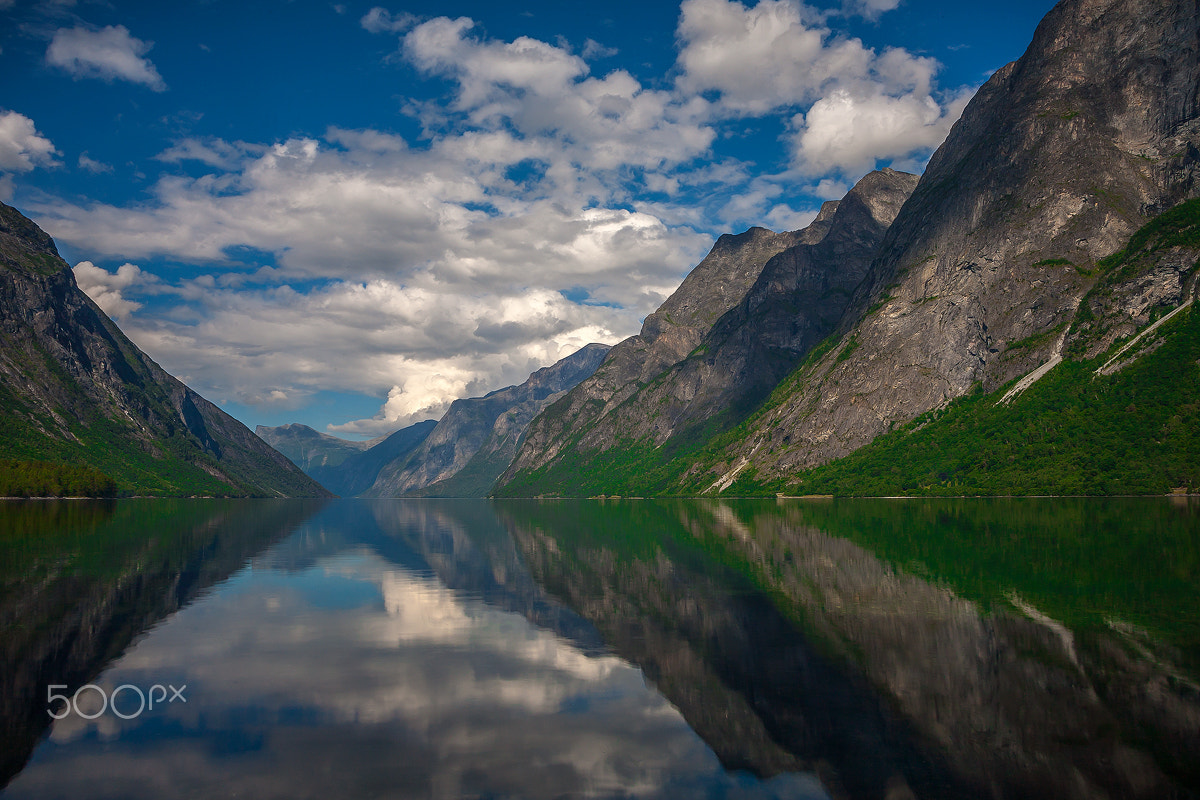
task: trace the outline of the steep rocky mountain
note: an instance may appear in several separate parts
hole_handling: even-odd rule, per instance
[[[826,203],[817,219],[802,232],[775,234],[756,228],[739,237],[722,237],[708,258],[692,272],[668,302],[646,321],[642,334],[618,345],[598,373],[534,423],[527,438],[527,445],[504,478],[545,466],[553,461],[587,460],[595,453],[636,444],[659,446],[673,438],[687,440],[731,426],[747,414],[801,358],[836,327],[893,219],[917,182],[918,177],[885,169],[865,176],[839,203]],[[709,314],[685,329],[671,328],[669,338],[662,335],[661,320],[671,320],[679,307],[708,310]],[[705,295],[714,283],[724,289],[723,304]],[[736,276],[728,280],[718,268]]]
[[[355,442],[320,433],[305,425],[296,423],[275,427],[257,426],[256,433],[295,463],[308,475],[330,491],[342,497],[356,496],[372,486],[382,468],[392,461],[405,458],[422,443],[437,424],[437,420],[427,420],[372,440]]]
[[[361,494],[372,497],[392,497],[419,492],[431,496],[484,496],[510,462],[530,421],[559,395],[593,374],[610,348],[602,344],[590,344],[551,366],[537,370],[522,384],[497,390],[483,397],[457,400],[418,447],[407,456],[392,460],[380,470],[374,484]]]
[[[122,491],[140,494],[181,494],[285,496],[326,496],[326,492],[285,458],[228,415],[171,376],[139,350],[77,286],[73,274],[47,235],[14,208],[0,204],[0,404],[6,421],[0,433],[0,457],[85,464],[113,477]]]
[[[605,451],[561,404],[531,426],[526,447],[507,476],[505,492],[520,494],[603,492],[603,474],[661,466],[656,491],[723,491],[742,475],[766,485],[857,450],[878,435],[978,389],[988,393],[1064,358],[1093,358],[1187,300],[1194,284],[1194,262],[1186,235],[1147,250],[1134,233],[1200,191],[1196,181],[1200,150],[1200,15],[1195,4],[1152,0],[1063,0],[1044,18],[1023,58],[997,71],[972,100],[895,218],[827,339],[802,338],[789,356],[808,349],[801,362],[755,409],[737,409],[733,420],[720,420],[718,408],[741,399],[727,390],[741,381],[715,378],[687,364],[716,354],[699,352],[676,368],[661,367],[641,379],[671,413],[652,433]],[[770,321],[747,315],[743,331],[763,351],[778,340],[783,312]],[[816,304],[820,288],[796,283],[792,302]],[[559,453],[573,438],[594,448]],[[741,417],[737,430],[720,434]],[[742,394],[753,405],[754,391]]]
[[[779,476],[847,454],[889,428],[965,394],[976,384],[991,390],[1063,354],[1082,298],[1109,274],[1109,258],[1148,220],[1195,194],[1200,135],[1200,18],[1195,3],[1115,0],[1064,0],[1046,15],[1023,58],[998,71],[977,94],[927,168],[915,192],[894,223],[842,329],[841,340],[798,381],[796,388],[728,453],[727,469],[747,465],[763,476]],[[1091,356],[1159,310],[1182,303],[1191,264],[1163,265],[1161,280],[1110,310],[1110,336],[1084,349]]]
[[[826,203],[818,217],[802,232],[775,233],[757,226],[740,235],[721,235],[709,253],[659,309],[645,319],[640,333],[614,346],[598,370],[555,405],[552,412],[536,419],[527,433],[526,443],[501,481],[506,483],[514,474],[539,468],[555,459],[576,433],[583,431],[634,395],[642,386],[695,350],[720,316],[741,302],[771,258],[795,244],[820,241],[838,204]]]
[[[306,425],[293,423],[275,427],[258,425],[255,430],[256,434],[308,474],[316,467],[339,465],[350,456],[360,453],[381,442],[384,437],[366,441],[350,441],[319,432]]]

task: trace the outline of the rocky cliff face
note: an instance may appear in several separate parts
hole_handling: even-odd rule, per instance
[[[802,232],[771,235],[756,229],[742,235],[746,244],[735,250],[738,239],[722,237],[713,252],[721,256],[724,269],[739,276],[740,298],[727,289],[725,311],[705,330],[700,324],[674,328],[666,340],[660,325],[674,307],[715,307],[715,303],[701,296],[705,281],[719,280],[712,255],[691,273],[668,303],[648,320],[642,334],[618,345],[594,378],[578,387],[532,426],[525,447],[502,480],[570,458],[588,460],[613,448],[685,443],[723,431],[743,419],[810,350],[836,329],[892,222],[918,181],[916,176],[884,169],[865,176],[839,203],[827,203],[814,223]],[[762,257],[781,244],[785,246],[761,262]]]
[[[424,490],[431,494],[483,496],[508,464],[529,421],[562,393],[592,375],[609,350],[607,345],[591,344],[555,364],[536,371],[525,383],[495,391],[483,397],[455,401],[446,414],[419,447],[408,456],[391,462],[381,469],[375,482],[362,496],[392,497]],[[469,468],[469,473],[456,484],[434,485],[448,481]]]
[[[59,256],[52,239],[16,210],[0,203],[0,404],[7,420],[0,438],[0,452],[6,457],[82,463],[110,474],[124,490],[139,493],[322,496],[326,492],[242,425],[171,376],[139,350],[77,286],[72,271]]]
[[[530,425],[523,447],[501,480],[502,484],[519,472],[537,469],[558,458],[573,437],[584,431],[590,431],[596,422],[633,397],[639,389],[693,353],[721,316],[743,302],[771,259],[794,245],[818,243],[828,231],[838,204],[826,203],[818,217],[804,231],[777,233],[755,227],[739,235],[720,236],[710,252],[655,313],[645,319],[641,333],[617,344],[593,376],[578,386]],[[594,435],[604,448],[611,444],[611,431],[606,427]]]
[[[1104,272],[1103,258],[1115,252],[1147,219],[1195,194],[1200,135],[1200,19],[1195,3],[1110,0],[1064,0],[1042,21],[1025,56],[997,72],[979,92],[934,157],[908,203],[894,222],[844,324],[841,343],[796,382],[798,388],[729,453],[729,466],[751,464],[762,476],[778,476],[844,455],[890,427],[964,394],[978,382],[988,391],[1060,354],[1078,305]],[[1178,269],[1151,305],[1181,301],[1187,271]],[[1041,343],[1007,353],[1011,345],[1045,333]]]

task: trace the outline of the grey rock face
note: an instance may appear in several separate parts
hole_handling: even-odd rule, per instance
[[[608,345],[589,344],[572,355],[533,373],[525,383],[495,391],[483,397],[457,400],[417,450],[406,458],[391,462],[381,470],[373,486],[362,495],[373,497],[392,497],[414,492],[451,478],[463,470],[482,451],[481,460],[491,464],[500,459],[499,467],[484,465],[484,470],[492,470],[491,481],[475,476],[487,485],[477,493],[480,497],[505,467],[529,421],[558,395],[592,375],[610,349]]]
[[[798,243],[770,259],[742,301],[725,313],[705,336],[695,353],[669,368],[635,396],[613,411],[607,424],[598,426],[580,442],[601,448],[621,434],[661,444],[691,427],[700,428],[724,413],[727,428],[750,412],[793,367],[838,325],[890,224],[917,183],[917,176],[885,169],[862,178],[824,221],[825,233],[819,241]]]
[[[1095,281],[1095,261],[1115,251],[1150,217],[1195,194],[1200,137],[1200,18],[1194,3],[1111,0],[1064,0],[1042,21],[1025,56],[996,73],[970,103],[894,223],[842,329],[844,341],[807,374],[800,390],[762,419],[758,429],[731,451],[728,466],[750,463],[765,477],[784,475],[849,453],[888,428],[964,394],[978,381],[989,391],[1044,361],[1063,343],[1054,335],[1019,359],[1000,357],[1009,343],[1069,325],[1081,299]]]
[[[170,375],[139,350],[77,286],[72,271],[59,256],[51,238],[13,208],[0,203],[0,399],[10,428],[25,431],[21,447],[46,457],[54,457],[61,445],[103,447],[107,453],[143,453],[170,463],[180,459],[189,469],[200,470],[228,485],[230,494],[261,494],[271,496],[328,496],[324,490],[241,424]],[[119,480],[138,481],[130,476],[113,475]]]
[[[644,323],[641,333],[617,344],[593,376],[583,382],[530,424],[521,450],[499,482],[504,483],[519,471],[536,469],[557,458],[575,434],[588,428],[631,397],[644,385],[692,353],[721,316],[742,302],[770,259],[795,244],[819,242],[827,232],[837,204],[827,203],[819,217],[802,232],[777,233],[754,227],[742,234],[721,236],[705,259],[686,277],[678,289]]]

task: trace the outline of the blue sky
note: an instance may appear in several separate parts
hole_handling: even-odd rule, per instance
[[[0,0],[0,199],[18,207],[54,236],[84,289],[159,363],[250,426],[298,421],[348,438],[375,436],[442,413],[450,401],[512,384],[591,341],[615,342],[633,333],[721,234],[760,225],[777,230],[802,228],[826,199],[835,199],[871,168],[886,166],[919,172],[973,93],[993,70],[1020,56],[1051,1],[969,4],[915,0],[847,0],[841,5],[713,0],[592,4],[440,2],[161,2]]]

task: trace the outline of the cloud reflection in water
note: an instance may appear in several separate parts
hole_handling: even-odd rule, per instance
[[[109,712],[90,722],[73,715],[55,724],[50,738],[6,792],[6,797],[428,797],[693,796],[754,798],[825,796],[815,778],[783,774],[763,783],[746,774],[728,773],[673,706],[647,685],[640,670],[610,654],[586,654],[571,642],[484,602],[479,596],[446,588],[433,574],[391,563],[368,547],[353,547],[287,572],[262,559],[139,641],[96,682],[110,692],[118,685],[187,684],[187,704],[174,703],[125,722]]]

